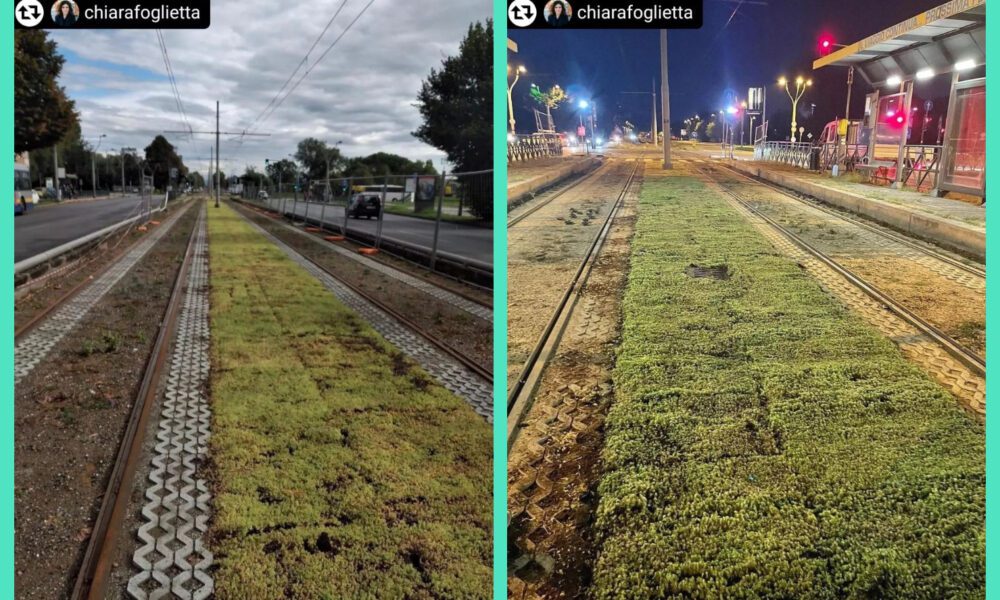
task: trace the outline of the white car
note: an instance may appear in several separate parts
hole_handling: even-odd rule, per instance
[[[260,190],[258,193],[258,199],[263,200],[268,200],[269,198],[268,193],[264,190]]]

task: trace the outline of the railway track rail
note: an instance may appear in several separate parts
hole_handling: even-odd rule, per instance
[[[508,432],[508,453],[512,447],[520,428],[521,421],[530,408],[532,398],[548,362],[553,356],[576,305],[583,286],[586,282],[594,266],[610,230],[627,194],[637,178],[642,161],[635,161],[632,168],[602,226],[586,253],[529,356],[520,371],[507,399]]]
[[[696,166],[695,170],[700,173],[747,212],[757,218],[778,234],[837,274],[855,288],[930,339],[946,353],[979,377],[985,377],[985,358],[964,346],[887,294],[783,226],[774,219],[761,211],[750,201],[737,192],[715,181],[711,172],[702,167]]]
[[[144,434],[156,402],[156,397],[170,350],[171,342],[178,327],[178,317],[185,302],[185,293],[198,239],[198,234],[204,227],[204,206],[190,234],[182,263],[175,278],[170,296],[130,414],[83,560],[76,576],[71,598],[75,600],[106,598],[111,574],[115,567],[116,548],[131,500],[131,484],[143,453]]]
[[[294,261],[302,266],[350,307],[362,314],[383,337],[417,362],[445,387],[460,397],[465,398],[480,415],[492,422],[492,394],[493,378],[492,371],[473,361],[449,344],[423,329],[376,298],[341,278],[330,270],[286,244],[245,216],[237,212],[244,219]]]
[[[438,286],[382,262],[366,257],[330,242],[320,237],[325,231],[319,228],[315,235],[273,216],[267,209],[250,207],[258,214],[269,219],[289,232],[305,237],[347,259],[355,262],[423,292],[438,300],[443,301],[475,317],[492,323],[493,317],[492,306],[468,294]]]
[[[859,217],[832,208],[807,196],[793,192],[770,182],[751,177],[732,168],[727,165],[718,165],[712,164],[708,169],[717,171],[721,170],[727,175],[731,175],[775,192],[823,212],[840,220],[862,228],[892,242],[905,246],[933,259],[949,265],[976,277],[985,279],[986,274],[985,268],[959,260],[926,244],[915,241],[882,226],[876,225]]]
[[[546,196],[543,200],[533,203],[529,200],[520,204],[522,205],[532,203],[529,207],[515,216],[508,219],[507,224],[508,229],[516,225],[542,208],[558,198],[595,178],[606,171],[605,166],[610,163],[606,163],[591,171],[582,177],[576,178],[569,182],[556,187],[545,192],[542,195]]]
[[[822,252],[757,209],[743,197],[715,181],[711,174],[700,168],[694,167],[711,186],[728,197],[736,209],[744,214],[781,251],[796,260],[826,288],[849,307],[895,342],[906,356],[918,364],[946,388],[950,390],[965,408],[980,417],[985,415],[986,400],[985,377],[986,362],[984,357],[959,343],[890,296]]]

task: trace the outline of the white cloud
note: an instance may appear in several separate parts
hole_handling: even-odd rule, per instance
[[[342,139],[342,152],[354,156],[386,151],[417,159],[441,159],[444,154],[409,135],[421,122],[414,104],[422,80],[447,56],[455,54],[470,23],[484,20],[493,12],[490,1],[442,0],[431,3],[402,0],[375,0],[371,7],[258,130],[272,135],[268,138],[244,138],[242,144],[222,135],[223,171],[241,173],[245,163],[261,167],[265,158],[282,158],[294,152],[297,141],[311,135],[333,143]],[[210,30],[166,30],[162,31],[188,119],[194,131],[215,129],[215,100],[221,102],[221,127],[227,131],[239,131],[248,126],[278,92],[343,0],[213,0]],[[102,148],[132,146],[142,149],[159,131],[184,129],[168,81],[143,76],[143,70],[163,77],[165,69],[156,36],[153,30],[77,30],[51,32],[60,47],[83,59],[66,61],[61,80],[80,109],[85,139],[107,134]],[[346,0],[345,6],[292,83],[314,62],[361,10],[368,0]],[[177,134],[168,136],[186,157],[207,157],[203,160],[184,159],[191,168],[206,172],[212,136],[195,136],[194,141]]]

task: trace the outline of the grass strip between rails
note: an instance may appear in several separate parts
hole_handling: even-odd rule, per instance
[[[624,308],[623,337],[614,374],[616,401],[608,418],[597,525],[601,541],[593,595],[599,599],[695,598],[896,599],[983,598],[985,582],[984,429],[960,411],[953,398],[904,358],[892,342],[844,308],[795,263],[782,256],[720,196],[688,176],[647,180],[643,188]],[[689,266],[727,266],[729,279],[697,278],[685,274]]]
[[[211,447],[215,495],[212,545],[218,564],[216,587],[218,598],[487,598],[491,580],[491,438],[489,426],[462,400],[446,390],[381,338],[370,326],[227,207],[209,209],[213,429]]]

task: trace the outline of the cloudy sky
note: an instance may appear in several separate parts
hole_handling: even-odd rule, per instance
[[[296,142],[311,135],[332,144],[342,140],[341,151],[352,157],[382,151],[417,159],[433,159],[438,167],[444,154],[410,135],[420,124],[420,115],[414,105],[422,80],[448,56],[456,53],[470,23],[487,19],[493,8],[486,0],[441,0],[431,4],[401,0],[376,0],[321,61],[320,56],[369,2],[364,0],[212,0],[211,28],[204,30],[166,30],[162,32],[188,121],[195,132],[215,129],[215,100],[221,103],[221,130],[244,131],[262,113],[301,61],[339,7],[344,7],[286,89],[291,88],[307,69],[312,71],[270,116],[252,128],[271,137],[243,139],[242,144],[231,136],[222,136],[222,171],[242,173],[247,164],[262,168],[265,158],[280,159],[295,151]],[[155,30],[78,30],[50,32],[67,61],[60,79],[80,111],[84,138],[94,143],[102,133],[101,150],[130,146],[142,149],[161,131],[186,129],[172,92]],[[213,136],[168,134],[190,169],[206,173]]]

